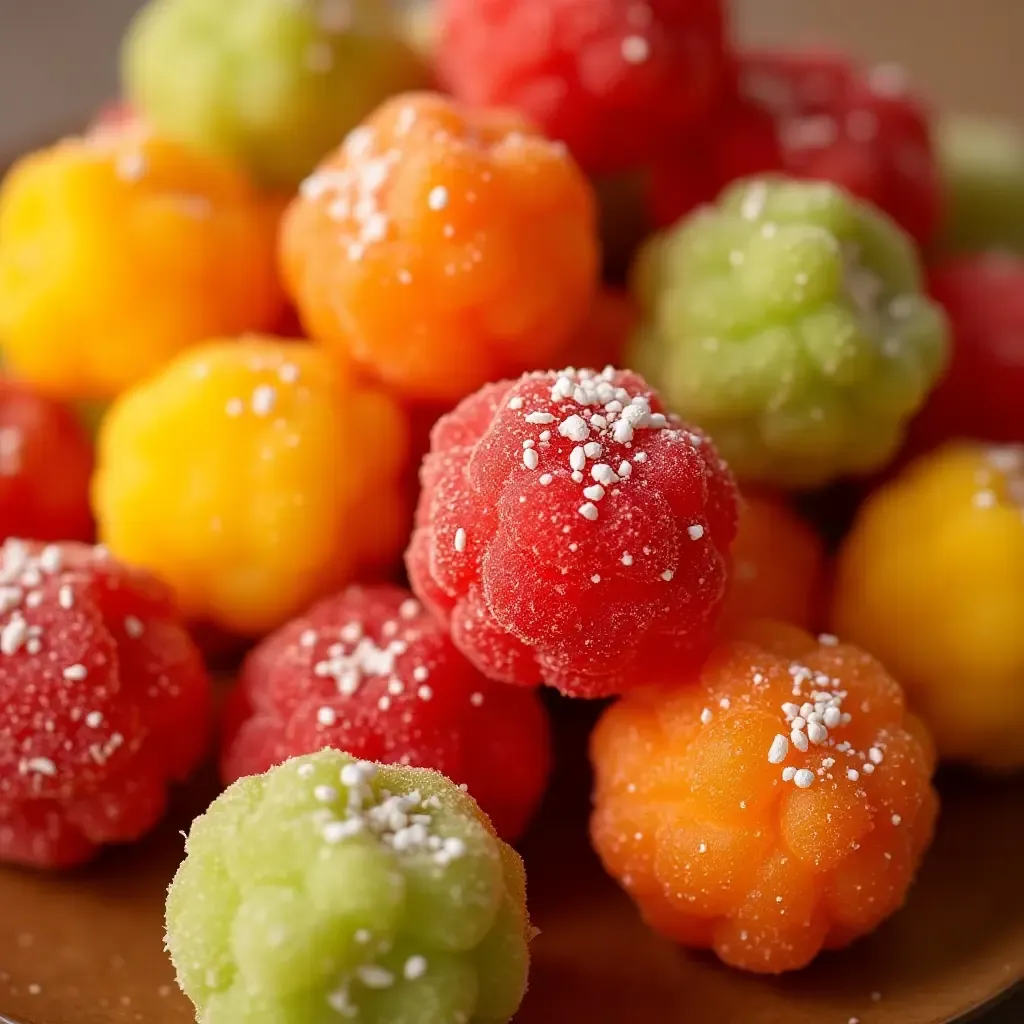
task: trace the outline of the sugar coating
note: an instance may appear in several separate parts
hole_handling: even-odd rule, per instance
[[[489,682],[457,651],[440,623],[407,591],[394,585],[351,587],[325,600],[263,640],[245,660],[236,689],[228,700],[234,711],[221,753],[221,776],[226,783],[264,771],[288,758],[330,747],[384,762],[438,769],[467,787],[503,839],[512,841],[524,830],[544,790],[550,762],[548,716],[535,692]]]
[[[0,735],[7,738],[0,748],[0,860],[40,867],[67,867],[87,861],[105,844],[133,841],[150,829],[162,817],[169,783],[185,779],[203,756],[210,731],[212,701],[208,677],[200,655],[177,615],[170,591],[148,574],[122,566],[100,549],[78,544],[45,545],[8,538],[0,551]],[[125,630],[125,612],[145,627],[138,637]]]
[[[744,180],[730,187],[713,206],[705,207],[647,242],[634,269],[634,289],[645,319],[634,335],[631,357],[673,408],[703,425],[713,437],[741,481],[810,489],[842,476],[867,474],[886,464],[899,447],[906,425],[945,368],[949,350],[947,325],[940,308],[923,292],[920,260],[910,239],[888,217],[829,183],[776,178]]]
[[[724,590],[727,552],[735,531],[736,501],[732,477],[705,436],[664,412],[658,397],[635,373],[607,370],[570,370],[529,374],[517,381],[488,385],[438,422],[422,472],[423,488],[407,564],[414,589],[424,603],[450,624],[453,641],[487,676],[531,686],[539,679],[577,697],[608,695],[676,670],[704,653]],[[523,444],[531,440],[539,462],[532,470],[522,462]]]
[[[674,687],[637,689],[604,714],[591,741],[597,788],[591,834],[606,868],[631,893],[652,926],[684,944],[712,949],[728,964],[757,972],[775,973],[804,967],[823,948],[838,948],[869,932],[900,906],[932,834],[938,801],[930,782],[935,764],[935,752],[921,723],[905,710],[902,691],[873,658],[848,644],[820,644],[794,627],[762,622],[713,652],[698,676],[681,676]],[[839,713],[833,727],[822,725],[830,709]],[[816,743],[808,737],[815,725],[823,731]]]
[[[283,274],[303,320],[321,343],[356,361],[404,396],[452,405],[480,385],[552,360],[584,324],[598,284],[599,257],[594,201],[590,186],[562,144],[551,142],[517,114],[464,105],[437,93],[397,95],[379,108],[307,177],[283,218],[280,249]]]
[[[358,761],[336,750],[324,750],[233,783],[190,828],[184,860],[168,892],[166,941],[181,986],[206,1024],[258,1024],[272,1015],[277,1024],[308,1024],[309,1020],[414,1021],[430,1024],[508,1021],[526,990],[529,933],[523,866],[517,854],[494,836],[472,799],[438,772]],[[336,796],[325,802],[325,786]]]

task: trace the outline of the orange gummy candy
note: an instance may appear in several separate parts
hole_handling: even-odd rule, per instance
[[[725,639],[746,621],[768,618],[810,630],[823,621],[822,603],[824,598],[825,552],[823,543],[812,527],[796,513],[784,499],[767,493],[745,491],[741,499],[738,532],[731,551],[733,567],[729,589],[719,621],[719,635]]]
[[[311,335],[327,347],[349,355],[408,398],[455,401],[489,381],[549,364],[584,322],[596,288],[599,261],[593,191],[563,145],[546,140],[518,115],[507,111],[470,110],[438,94],[407,94],[387,102],[309,177],[284,217],[280,251],[285,282]]]
[[[693,685],[670,689],[649,688],[632,691],[604,714],[591,740],[596,785],[591,837],[605,867],[633,897],[650,926],[683,945],[713,949],[726,964],[758,972],[775,973],[803,967],[824,948],[838,948],[871,931],[901,905],[933,830],[938,803],[930,781],[936,759],[924,726],[905,711],[902,690],[872,657],[827,635],[819,642],[791,626],[762,622],[748,625],[745,638],[718,647]]]

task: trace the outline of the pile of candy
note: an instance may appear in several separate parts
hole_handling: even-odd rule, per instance
[[[654,930],[751,972],[786,972],[868,933],[900,907],[932,836],[939,802],[930,780],[940,757],[1000,771],[1024,767],[1024,262],[1024,140],[998,125],[936,122],[894,68],[861,69],[840,53],[745,52],[732,41],[722,0],[437,0],[408,18],[376,0],[150,0],[124,41],[124,100],[75,137],[21,159],[0,186],[0,540],[0,860],[56,870],[143,835],[162,818],[170,789],[213,753],[227,789],[194,824],[167,905],[167,946],[203,1024],[330,1021],[439,1024],[508,1021],[525,993],[530,938],[522,863],[513,849],[546,791],[553,748],[546,685],[571,698],[614,698],[593,734],[593,848]],[[859,477],[861,505],[835,559],[793,496]],[[207,665],[245,654],[220,713]]]

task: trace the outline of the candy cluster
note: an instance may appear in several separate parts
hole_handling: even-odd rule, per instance
[[[437,0],[408,17],[370,0],[149,0],[124,41],[124,98],[81,133],[18,161],[0,191],[0,861],[67,868],[146,833],[161,819],[169,791],[214,751],[225,790],[194,823],[167,904],[167,945],[182,988],[206,1024],[360,1021],[376,1024],[483,1024],[510,1020],[525,995],[530,939],[522,862],[509,846],[529,830],[557,759],[564,698],[612,698],[593,734],[592,846],[654,930],[748,971],[791,971],[870,932],[900,907],[932,837],[939,802],[931,780],[939,757],[1004,771],[1024,767],[1024,262],[1024,142],[998,126],[935,119],[893,67],[862,68],[840,53],[749,51],[735,44],[720,0]],[[208,665],[234,673],[223,702],[216,701]]]

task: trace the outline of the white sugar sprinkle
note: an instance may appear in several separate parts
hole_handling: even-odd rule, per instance
[[[869,761],[876,765],[881,764],[884,758],[882,750],[877,747],[871,747],[868,752]]]
[[[796,767],[788,766],[782,769],[782,778],[784,782],[788,782],[792,781],[796,773]]]
[[[860,777],[860,773],[856,769],[850,768],[847,772],[847,778],[851,781],[857,782]]]
[[[394,975],[388,970],[377,965],[362,965],[356,968],[356,974],[362,984],[371,989],[385,989],[391,987],[394,983]]]
[[[460,553],[464,552],[466,548],[467,538],[466,532],[464,528],[458,528],[455,533],[454,540],[454,549]]]
[[[408,958],[405,962],[403,968],[403,975],[406,980],[415,980],[421,977],[427,972],[428,966],[426,959],[422,956],[416,955]]]
[[[97,728],[103,723],[104,717],[102,713],[98,711],[91,711],[85,717],[85,723],[90,728]]]
[[[778,764],[785,760],[789,749],[789,742],[785,736],[781,734],[777,734],[774,738],[768,753],[768,761],[772,764]]]
[[[137,639],[143,635],[144,629],[143,623],[137,617],[129,615],[125,618],[123,623],[126,634],[131,638]]]
[[[317,722],[322,725],[327,726],[334,725],[337,719],[337,715],[333,708],[326,706],[321,706],[316,713]]]
[[[662,572],[661,577],[664,581],[669,582],[674,578],[674,570],[666,570]]]
[[[532,448],[524,450],[523,457],[523,463],[526,469],[531,470],[536,470],[539,464],[539,458],[538,453]]]
[[[86,667],[79,662],[65,668],[62,674],[65,679],[73,681],[80,681],[85,679],[88,675],[88,671]]]
[[[687,529],[687,533],[690,539],[694,541],[700,540],[704,535],[704,527],[698,524],[692,524]]]
[[[814,781],[814,773],[808,769],[799,769],[795,774],[793,779],[794,783],[798,788],[805,789],[810,787]]]
[[[591,521],[597,520],[599,516],[599,511],[596,505],[588,501],[579,508],[579,514]]]
[[[71,609],[74,605],[74,592],[70,585],[64,584],[59,588],[58,597],[58,602],[61,608],[66,610]]]
[[[515,411],[523,408],[524,402],[523,397],[515,396],[508,401],[508,408]]]
[[[706,707],[701,710],[700,720],[703,725],[707,725],[712,721],[713,715],[712,711]]]
[[[436,211],[444,210],[447,206],[449,201],[449,194],[447,189],[443,186],[435,186],[428,195],[428,205],[431,210]]]
[[[900,826],[902,819],[899,814],[893,814],[891,818],[891,823],[895,826]]]
[[[544,486],[547,486],[551,484],[553,480],[553,476],[549,473],[544,473],[539,478],[539,483]]]
[[[276,391],[271,385],[263,384],[254,389],[251,400],[251,406],[253,413],[259,416],[266,416],[273,410],[276,400]]]

